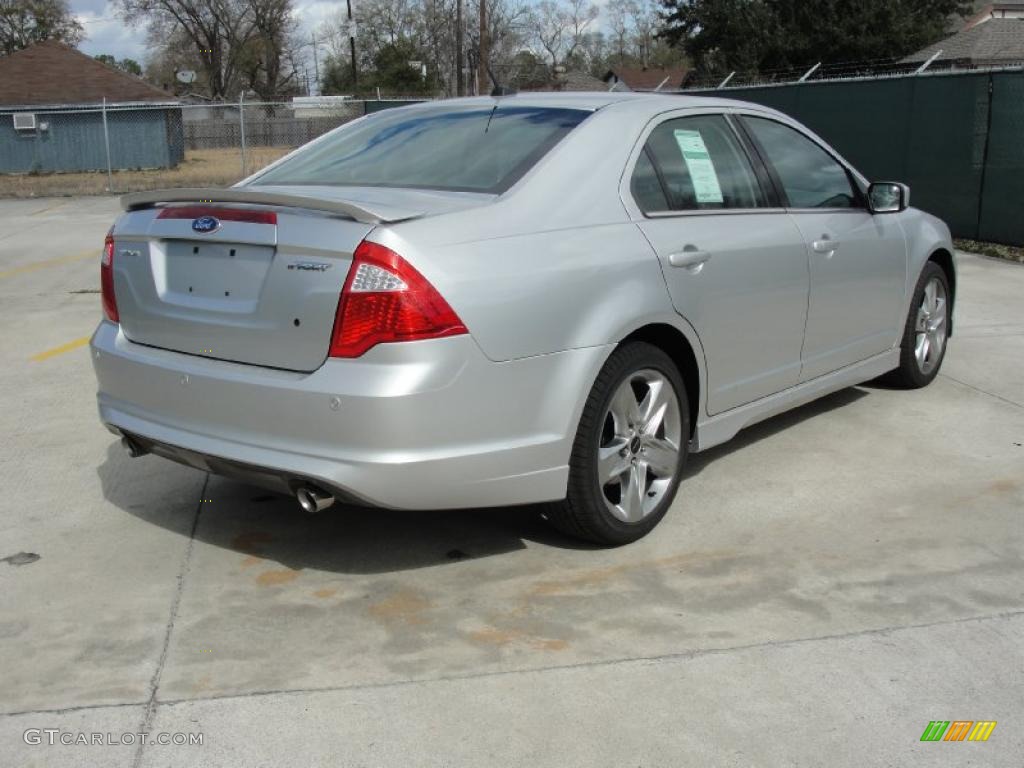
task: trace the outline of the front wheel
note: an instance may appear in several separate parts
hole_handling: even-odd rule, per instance
[[[945,356],[951,312],[949,283],[945,271],[934,262],[928,262],[923,269],[916,287],[901,344],[900,366],[886,376],[889,383],[909,389],[926,387],[937,376]]]
[[[673,362],[659,347],[636,341],[617,348],[602,368],[584,407],[571,456],[567,499],[548,508],[546,517],[563,532],[604,545],[622,545],[642,538],[664,517],[675,496],[687,454],[689,419],[687,395],[680,374]]]

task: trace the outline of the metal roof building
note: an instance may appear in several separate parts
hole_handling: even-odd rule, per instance
[[[0,58],[0,173],[32,173],[106,170],[108,142],[113,169],[173,167],[183,159],[184,151],[180,103],[172,96],[138,78],[102,63],[61,42],[47,41]]]

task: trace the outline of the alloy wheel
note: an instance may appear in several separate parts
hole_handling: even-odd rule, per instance
[[[656,508],[671,486],[679,465],[682,434],[682,422],[679,398],[668,378],[657,370],[645,369],[633,373],[624,380],[612,397],[604,417],[597,459],[598,483],[607,508],[617,519],[630,523],[640,522]]]
[[[915,357],[918,367],[922,374],[929,375],[941,360],[947,337],[947,296],[945,286],[938,277],[932,277],[926,284],[921,303],[917,312],[915,328]]]

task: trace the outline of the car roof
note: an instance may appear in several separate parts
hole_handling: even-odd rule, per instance
[[[450,104],[464,106],[493,106],[497,104],[573,109],[597,110],[616,105],[648,111],[653,114],[667,110],[691,107],[720,107],[724,108],[741,106],[754,108],[760,111],[771,111],[760,105],[714,96],[700,96],[678,93],[595,91],[591,92],[529,92],[497,97],[488,96],[472,97],[429,102],[433,105]]]

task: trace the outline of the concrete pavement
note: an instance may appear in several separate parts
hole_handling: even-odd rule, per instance
[[[673,511],[649,539],[621,550],[594,550],[553,534],[530,510],[413,513],[338,509],[311,519],[298,514],[292,501],[150,457],[130,461],[96,419],[88,352],[72,344],[90,334],[99,317],[97,254],[117,203],[97,199],[0,202],[0,398],[0,557],[37,553],[34,563],[0,565],[0,752],[19,765],[615,765],[1020,765],[1024,741],[1024,266],[962,256],[957,328],[941,378],[924,391],[905,392],[870,386],[850,389],[747,430],[729,444],[694,457]],[[203,745],[43,746],[24,743],[30,728],[93,732],[203,732]],[[998,720],[988,743],[919,743],[929,720]]]

